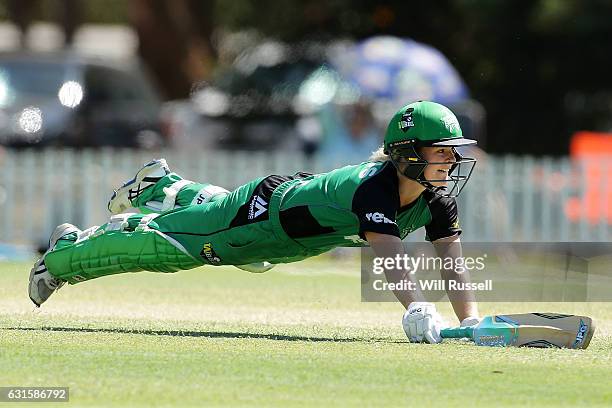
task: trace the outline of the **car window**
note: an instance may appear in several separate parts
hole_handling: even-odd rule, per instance
[[[19,100],[31,97],[55,97],[63,83],[68,80],[74,80],[74,78],[68,78],[69,71],[68,67],[60,64],[52,63],[45,63],[38,61],[0,61],[0,106],[5,107],[19,102]]]
[[[90,103],[109,103],[142,101],[151,103],[155,100],[155,96],[142,78],[137,75],[109,68],[92,66],[87,68],[86,75],[86,90]]]

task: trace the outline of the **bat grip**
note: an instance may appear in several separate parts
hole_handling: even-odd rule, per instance
[[[455,328],[442,329],[440,334],[442,338],[468,338],[472,339],[473,337],[474,327],[458,327]]]

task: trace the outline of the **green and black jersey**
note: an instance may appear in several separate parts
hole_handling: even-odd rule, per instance
[[[301,179],[290,181],[281,201],[280,210],[280,219],[284,230],[292,238],[308,247],[324,245],[341,246],[363,246],[366,231],[392,235],[403,238],[420,227],[425,226],[428,240],[434,240],[462,233],[458,223],[456,202],[451,198],[446,198],[427,189],[416,201],[407,206],[400,207],[399,180],[395,167],[389,162],[367,162],[359,165],[344,167],[327,173],[309,176]]]

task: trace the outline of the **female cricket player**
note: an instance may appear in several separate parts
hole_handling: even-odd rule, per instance
[[[56,290],[66,282],[73,284],[111,274],[141,271],[172,272],[207,265],[233,265],[252,272],[262,272],[279,263],[295,262],[340,247],[371,246],[377,256],[392,257],[404,253],[401,239],[424,225],[429,239],[441,256],[461,257],[460,245],[446,245],[459,242],[460,233],[455,198],[467,181],[476,160],[463,158],[454,148],[477,143],[464,138],[456,117],[448,108],[432,102],[421,101],[405,106],[395,113],[388,126],[382,147],[366,162],[319,174],[298,173],[291,176],[273,175],[256,179],[230,192],[217,186],[189,181],[170,171],[164,159],[154,160],[140,169],[134,178],[115,191],[107,206],[113,215],[108,223],[82,231],[71,224],[59,225],[50,237],[50,248],[34,265],[29,277],[29,297],[39,307]],[[439,333],[444,324],[434,305],[423,301],[422,294],[417,290],[393,292],[406,309],[404,327],[410,341],[435,343],[441,341]],[[456,316],[465,324],[476,321],[479,312],[470,292],[448,293]],[[405,270],[391,269],[386,272],[388,282],[410,278]],[[442,278],[466,281],[469,277],[451,270],[441,270]],[[130,207],[139,208],[140,214],[122,213]],[[458,172],[459,166],[470,166],[468,173]]]

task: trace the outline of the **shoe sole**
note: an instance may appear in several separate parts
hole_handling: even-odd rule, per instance
[[[266,272],[275,267],[275,264],[272,264],[268,262],[259,262],[261,263],[256,263],[241,265],[233,265],[237,268],[251,273],[262,273]]]
[[[134,178],[124,183],[121,187],[114,191],[112,196],[108,204],[108,210],[113,214],[118,214],[131,207],[129,196],[130,188],[141,183],[152,173],[160,169],[156,165],[161,163],[161,169],[162,167],[167,175],[169,173],[169,169],[165,160],[166,159],[158,159],[147,164],[137,172]],[[117,202],[121,208],[116,208],[117,206],[110,205],[113,201]],[[123,204],[130,204],[124,209],[120,201],[123,201]],[[119,197],[126,198],[118,201]]]
[[[73,225],[68,223],[64,223],[56,227],[49,240],[49,247],[47,251],[36,261],[31,271],[29,276],[28,295],[30,299],[37,307],[41,307],[42,301],[39,305],[32,297],[30,293],[30,287],[32,283],[36,271],[39,267],[48,253],[52,251],[52,250],[60,239],[64,236],[70,233],[80,231],[77,227]]]

